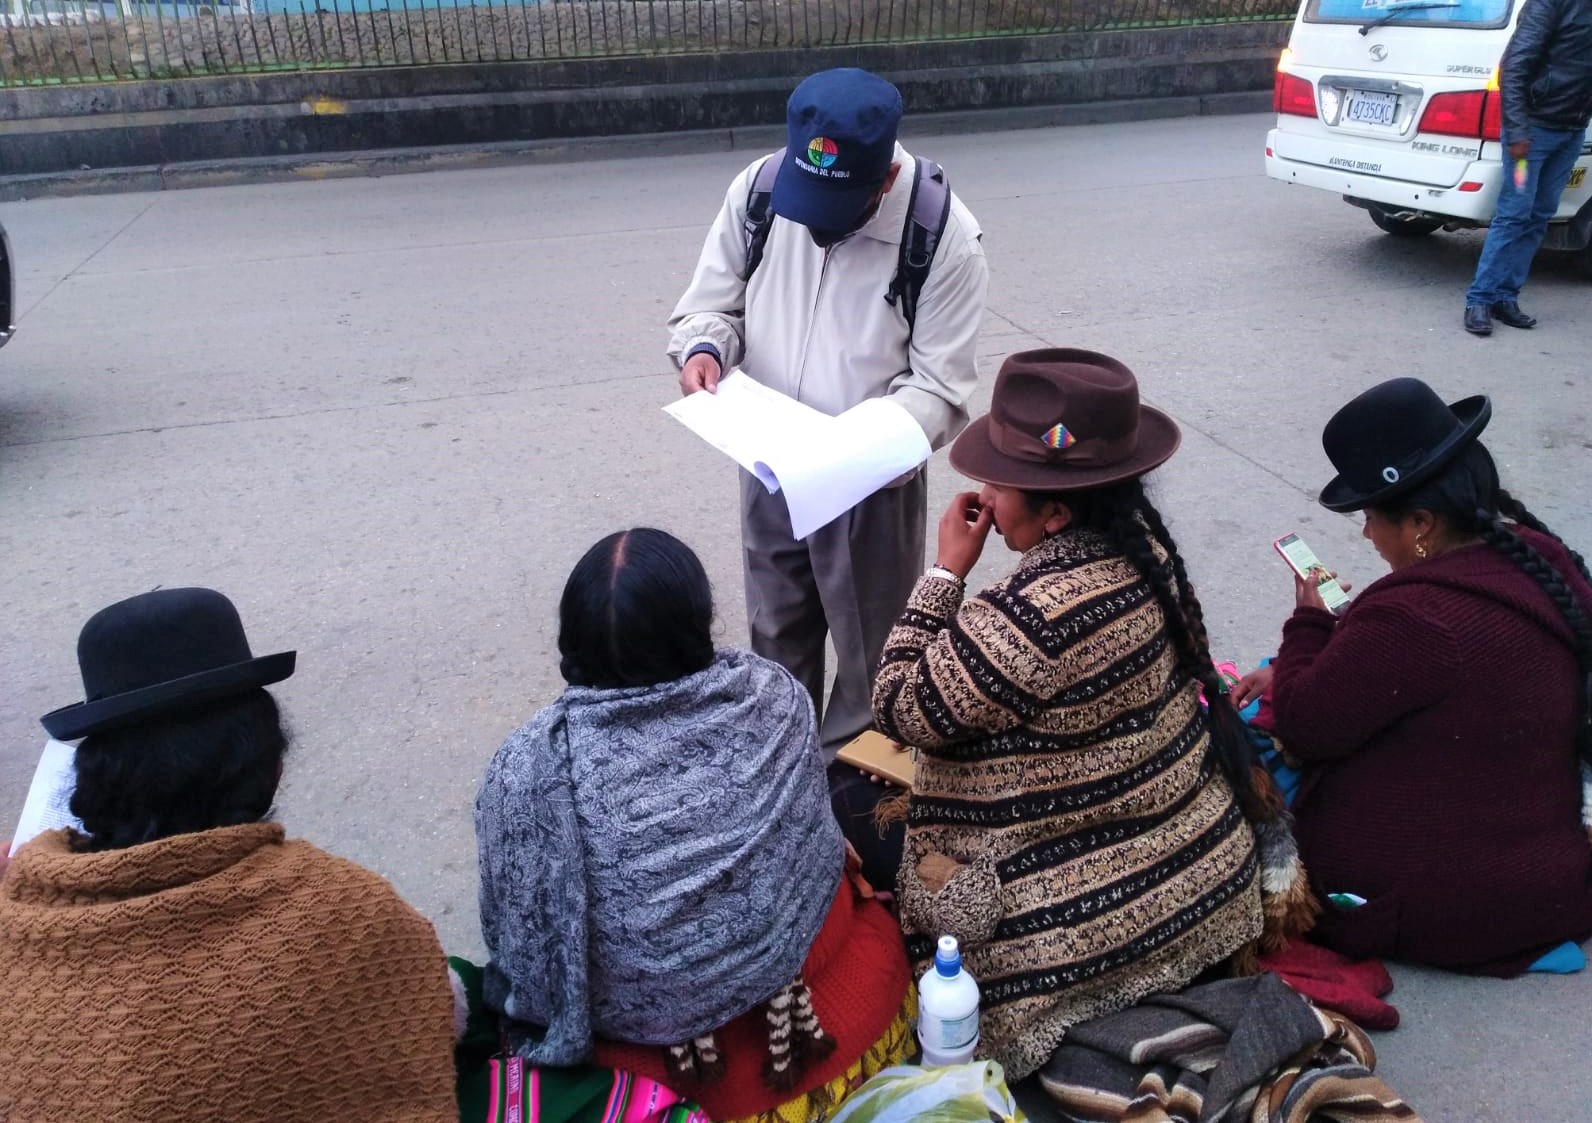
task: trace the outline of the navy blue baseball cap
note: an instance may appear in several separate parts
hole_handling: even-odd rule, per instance
[[[902,98],[894,85],[875,75],[857,68],[835,68],[805,78],[792,94],[787,105],[788,146],[772,190],[771,208],[778,216],[811,228],[835,230],[847,228],[859,217],[888,175],[894,156],[897,132],[902,113]]]

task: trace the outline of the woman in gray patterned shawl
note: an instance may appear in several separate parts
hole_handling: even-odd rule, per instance
[[[610,535],[587,552],[570,576],[561,601],[559,646],[566,691],[504,742],[489,766],[476,806],[482,928],[491,960],[484,983],[486,1003],[503,1015],[512,1047],[532,1062],[563,1066],[596,1058],[651,1075],[634,1055],[604,1055],[602,1041],[656,1046],[664,1083],[692,1094],[718,1118],[775,1105],[854,1063],[899,1013],[908,981],[904,952],[891,926],[857,925],[842,836],[831,812],[810,697],[785,669],[746,651],[713,648],[711,590],[700,562],[683,542],[645,528]],[[827,995],[808,954],[842,910],[847,914],[847,957],[878,958],[861,972],[867,989]],[[712,1088],[736,1076],[736,1019],[754,1022],[762,1032],[750,1070],[762,1093]],[[861,1005],[865,1017],[830,1015],[828,1008]]]

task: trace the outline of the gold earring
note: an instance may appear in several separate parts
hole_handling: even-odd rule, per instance
[[[1428,556],[1428,551],[1424,544],[1417,538],[1414,549],[1417,558],[1424,559]]]

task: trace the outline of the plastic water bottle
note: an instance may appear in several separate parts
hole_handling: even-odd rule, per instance
[[[962,967],[958,941],[954,936],[941,936],[938,942],[934,964],[919,980],[919,1010],[918,1033],[923,1055],[922,1064],[926,1066],[950,1066],[970,1061],[979,1043],[979,989],[973,977]]]

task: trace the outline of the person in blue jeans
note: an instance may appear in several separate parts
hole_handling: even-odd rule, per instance
[[[1508,156],[1505,178],[1472,285],[1467,294],[1463,325],[1472,335],[1491,335],[1493,318],[1515,328],[1532,328],[1537,322],[1519,307],[1519,294],[1583,146],[1592,116],[1592,0],[1527,0],[1501,64],[1502,132]]]

